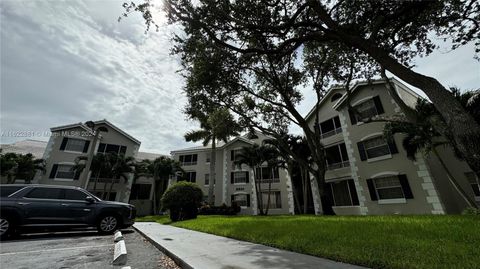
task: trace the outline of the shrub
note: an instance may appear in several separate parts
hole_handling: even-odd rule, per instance
[[[232,206],[228,206],[225,204],[220,205],[222,206],[213,206],[205,205],[201,207],[200,206],[199,214],[204,215],[235,215],[240,212],[241,208],[235,203],[233,203]]]
[[[471,207],[469,207],[465,209],[462,213],[464,215],[476,215],[480,216],[480,209],[478,209]]]
[[[178,182],[167,189],[163,195],[161,200],[163,208],[169,210],[170,214],[170,218],[172,221],[176,221],[196,218],[198,213],[198,207],[199,207],[203,197],[203,193],[199,186],[193,183],[187,182]]]

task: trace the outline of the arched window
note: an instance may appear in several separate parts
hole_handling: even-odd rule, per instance
[[[342,97],[342,94],[340,93],[335,93],[331,98],[331,102],[333,102],[337,100]]]

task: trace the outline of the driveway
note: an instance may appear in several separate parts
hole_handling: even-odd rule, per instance
[[[112,235],[100,235],[94,230],[87,231],[81,231],[27,234],[20,236],[13,240],[2,242],[0,244],[0,268],[10,268],[27,269],[32,268],[65,269],[70,268],[74,269],[99,268],[121,268],[122,266],[112,266],[114,244]],[[133,268],[157,268],[174,269],[178,268],[171,260],[132,229],[122,230],[124,236],[128,254],[128,258],[127,265]]]

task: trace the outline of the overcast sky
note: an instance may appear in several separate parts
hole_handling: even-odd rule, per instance
[[[191,146],[182,139],[185,132],[197,126],[194,122],[186,121],[182,111],[186,100],[182,93],[183,80],[176,71],[180,68],[178,57],[170,54],[172,32],[179,30],[166,24],[162,12],[155,13],[155,19],[160,25],[160,31],[145,34],[145,27],[141,18],[133,16],[117,22],[117,18],[123,12],[122,1],[37,1],[1,0],[1,7],[1,101],[0,121],[2,132],[17,131],[32,131],[44,133],[51,127],[90,120],[106,119],[142,142],[141,151],[168,153],[174,149]],[[451,53],[446,53],[446,47],[426,58],[418,60],[416,70],[435,77],[447,86],[457,86],[463,89],[472,89],[480,87],[480,64],[473,59],[473,46],[467,46]],[[307,113],[314,101],[309,93],[301,106],[302,113]],[[12,143],[26,137],[1,136],[1,143]],[[48,140],[48,136],[36,135],[28,139]]]

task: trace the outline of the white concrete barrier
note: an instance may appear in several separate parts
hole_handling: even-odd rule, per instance
[[[122,234],[121,231],[117,231],[114,235],[114,242],[117,243],[119,241],[124,239]]]
[[[114,251],[113,264],[114,265],[125,265],[127,261],[127,252],[125,242],[124,240],[121,240],[115,243]]]

